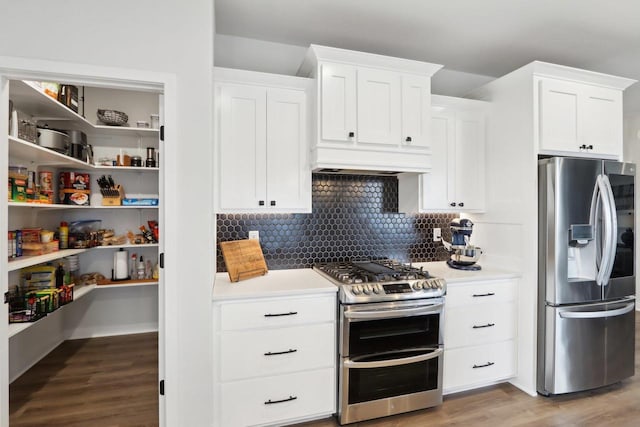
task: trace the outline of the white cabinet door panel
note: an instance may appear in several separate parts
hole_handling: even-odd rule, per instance
[[[473,209],[480,210],[484,209],[485,192],[484,173],[485,164],[484,145],[485,136],[484,115],[475,113],[458,112],[456,116],[455,159],[455,190],[457,207],[463,209]]]
[[[553,80],[541,80],[540,85],[539,100],[539,142],[541,150],[573,151],[579,151],[579,146],[582,145],[579,128],[579,108],[582,86],[576,83]]]
[[[306,197],[310,189],[307,184],[309,180],[303,175],[310,173],[307,164],[305,94],[301,91],[279,89],[269,89],[267,95],[267,145],[268,149],[266,156],[267,206],[282,209],[289,209],[304,208]]]
[[[350,141],[354,139],[348,136],[350,132],[356,133],[356,68],[352,66],[335,64],[322,64],[321,69],[321,135],[323,140],[342,141]]]
[[[594,146],[591,150],[594,154],[608,154],[622,156],[623,132],[623,108],[622,95],[621,91],[603,88],[592,87],[588,89],[585,93],[583,100],[583,109],[582,122],[584,126],[584,136],[583,143],[588,146]]]
[[[409,147],[420,147],[425,148],[430,146],[429,135],[430,137],[430,118],[431,114],[430,95],[430,78],[407,75],[402,76],[402,77],[402,131],[401,140],[403,144]]]
[[[394,145],[400,146],[401,122],[401,77],[397,73],[363,68],[359,68],[357,72],[357,118],[358,128],[357,139],[358,143],[364,143]]]
[[[228,427],[260,425],[286,425],[288,420],[315,415],[330,414],[335,411],[335,372],[333,368],[241,381],[222,384],[220,391],[221,426]]]
[[[445,312],[445,331],[444,338],[445,348],[449,349],[466,346],[470,346],[513,339],[516,332],[515,303],[510,303],[478,305],[471,307],[460,307],[448,308]]]
[[[421,197],[423,210],[436,209],[451,209],[450,203],[455,203],[455,113],[441,108],[435,108],[432,114],[431,123],[431,135],[432,169],[430,173],[422,175]]]
[[[265,164],[264,159],[266,155],[266,91],[262,88],[238,86],[226,86],[221,88],[221,111],[220,134],[221,139],[220,150],[221,159],[220,166],[220,176],[224,178],[220,190],[220,209],[230,209],[242,207],[258,207],[258,201],[266,199]]]
[[[224,367],[220,373],[221,381],[227,381],[261,376],[265,376],[326,367],[332,367],[335,360],[335,347],[327,344],[335,342],[335,323],[320,323],[288,328],[240,331],[222,333],[220,350],[221,356],[220,366]]]

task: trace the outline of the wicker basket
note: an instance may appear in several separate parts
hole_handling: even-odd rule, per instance
[[[127,125],[128,120],[128,116],[124,113],[116,110],[98,109],[97,112],[97,116],[99,120],[107,125],[118,126],[122,126]]]

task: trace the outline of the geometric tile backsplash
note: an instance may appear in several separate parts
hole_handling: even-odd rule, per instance
[[[447,260],[448,256],[441,243],[432,241],[432,228],[440,227],[444,238],[450,241],[449,223],[454,219],[458,218],[458,214],[410,214],[398,213],[398,184],[396,177],[356,175],[313,174],[312,182],[312,214],[217,214],[217,242],[246,239],[250,230],[258,230],[263,253],[269,269],[308,268],[317,263],[363,259],[390,258],[406,262],[440,261]],[[219,245],[217,251],[217,268],[219,272],[226,271]]]

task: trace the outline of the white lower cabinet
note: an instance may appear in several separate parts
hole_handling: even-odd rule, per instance
[[[510,378],[515,376],[517,359],[516,348],[516,307],[517,279],[449,285],[446,300],[444,336],[445,349],[443,382],[444,394],[448,393],[476,388]]]
[[[336,299],[335,293],[291,297],[257,298],[214,302],[214,347],[215,425],[223,427],[230,426],[248,426],[285,425],[310,419],[325,417],[335,413],[336,397]]]
[[[315,414],[332,413],[335,405],[335,371],[332,367],[318,370],[298,372],[293,374],[256,378],[250,380],[225,383],[220,388],[220,398],[222,409],[221,426],[228,427],[242,426],[283,425],[307,418]]]

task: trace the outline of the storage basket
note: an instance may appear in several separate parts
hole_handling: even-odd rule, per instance
[[[97,109],[97,116],[99,120],[107,125],[118,126],[122,126],[126,125],[128,121],[128,117],[125,113],[118,111],[114,110],[102,109]]]
[[[39,296],[32,292],[25,295],[21,295],[11,291],[9,298],[9,323],[16,323],[33,322],[47,315],[47,307],[49,296]]]

